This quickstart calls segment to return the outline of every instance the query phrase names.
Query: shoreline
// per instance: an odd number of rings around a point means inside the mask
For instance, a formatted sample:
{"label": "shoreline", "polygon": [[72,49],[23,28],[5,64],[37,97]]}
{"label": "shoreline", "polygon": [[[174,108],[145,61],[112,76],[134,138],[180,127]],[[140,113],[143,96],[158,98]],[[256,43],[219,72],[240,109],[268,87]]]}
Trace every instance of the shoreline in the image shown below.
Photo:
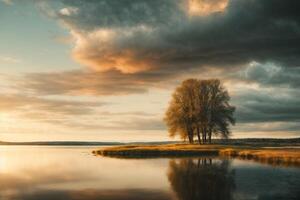
{"label": "shoreline", "polygon": [[227,145],[218,145],[210,144],[212,145],[186,144],[168,144],[166,145],[133,145],[117,146],[105,148],[102,148],[98,150],[94,150],[92,153],[97,156],[102,156],[118,158],[163,158],[185,157],[206,156],[216,156],[228,158],[236,158],[248,160],[252,160],[264,163],[278,165],[287,165],[300,166],[300,149],[296,147],[294,148],[274,148],[270,147],[266,148],[259,146],[260,147],[255,146]]}

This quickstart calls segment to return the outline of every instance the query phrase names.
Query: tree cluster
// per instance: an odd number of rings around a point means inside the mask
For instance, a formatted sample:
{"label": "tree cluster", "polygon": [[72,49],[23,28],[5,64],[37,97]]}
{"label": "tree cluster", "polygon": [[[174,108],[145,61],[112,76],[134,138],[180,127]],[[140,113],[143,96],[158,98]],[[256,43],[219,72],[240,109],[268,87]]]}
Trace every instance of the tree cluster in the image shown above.
{"label": "tree cluster", "polygon": [[164,120],[166,123],[169,129],[170,136],[173,137],[179,134],[181,138],[185,140],[188,139],[189,143],[194,143],[194,137],[197,137],[199,143],[211,143],[212,136],[220,136],[223,138],[228,138],[230,134],[230,125],[236,124],[233,115],[235,108],[229,104],[230,97],[226,89],[221,84],[220,80],[216,79],[205,80],[191,79],[187,79],[178,87],[176,89],[172,96],[172,99],[166,112]]}

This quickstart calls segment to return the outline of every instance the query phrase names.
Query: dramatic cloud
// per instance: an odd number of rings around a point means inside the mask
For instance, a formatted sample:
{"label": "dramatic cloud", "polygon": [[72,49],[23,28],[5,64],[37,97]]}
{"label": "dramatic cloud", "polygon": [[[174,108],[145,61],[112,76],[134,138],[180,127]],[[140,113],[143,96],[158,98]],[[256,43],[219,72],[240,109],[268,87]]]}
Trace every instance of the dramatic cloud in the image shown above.
{"label": "dramatic cloud", "polygon": [[255,82],[263,85],[270,86],[275,86],[279,87],[280,86],[284,86],[293,88],[297,89],[300,85],[300,66],[290,68],[284,67],[282,67],[273,63],[269,63],[263,64],[255,62],[251,62],[248,67],[242,71],[241,70],[237,76],[241,81]]}
{"label": "dramatic cloud", "polygon": [[[61,22],[68,28],[74,40],[73,57],[92,70],[88,70],[43,74],[34,74],[28,75],[27,87],[40,93],[53,94],[83,94],[106,95],[140,93],[145,92],[152,87],[161,87],[170,81],[181,80],[183,76],[198,75],[204,78],[214,77],[208,71],[218,72],[217,77],[228,80],[232,78],[247,81],[256,81],[262,84],[282,84],[297,86],[299,60],[300,28],[300,16],[295,8],[300,4],[295,1],[267,0],[233,0],[229,1],[221,0],[208,1],[203,0],[123,1],[78,1],[62,0],[54,2],[46,1],[48,6],[44,6],[42,10]],[[231,78],[233,71],[243,70],[247,66],[247,72]],[[195,7],[193,12],[200,13],[190,15],[190,7]]]}
{"label": "dramatic cloud", "polygon": [[[62,8],[56,12],[56,18],[68,27],[75,41],[73,52],[74,58],[83,64],[96,70],[105,71],[111,69],[117,69],[124,73],[134,73],[142,71],[155,70],[159,71],[167,69],[172,73],[176,73],[179,68],[198,68],[202,66],[213,66],[226,67],[245,64],[253,60],[258,62],[275,61],[289,66],[299,64],[300,26],[299,16],[296,8],[300,6],[300,2],[294,1],[268,0],[256,0],[250,1],[244,0],[218,1],[174,0],[134,1],[114,1],[108,0],[83,2],[65,0],[61,2]],[[195,7],[193,13],[199,11],[199,15],[189,15],[190,7]]]}
{"label": "dramatic cloud", "polygon": [[258,90],[246,90],[245,92],[241,92],[235,97],[235,104],[238,105],[237,116],[238,122],[296,122],[300,122],[300,105],[300,95],[299,91],[293,90],[289,91],[277,88],[270,91],[261,88]]}
{"label": "dramatic cloud", "polygon": [[66,7],[68,8],[64,8],[60,10],[60,14],[62,15],[69,16],[76,14],[75,15],[78,13],[78,8],[70,7]]}
{"label": "dramatic cloud", "polygon": [[[229,90],[234,104],[237,108],[237,121],[242,123],[242,128],[246,130],[245,124],[252,128],[254,123],[266,123],[275,130],[297,130],[295,123],[300,121],[299,111],[300,57],[300,16],[298,10],[300,2],[291,0],[150,0],[93,0],[89,1],[79,0],[69,0],[49,1],[43,0],[37,2],[42,12],[61,23],[70,33],[69,42],[73,44],[71,54],[74,59],[83,65],[83,69],[46,73],[33,73],[25,75],[22,80],[15,83],[18,87],[32,95],[108,96],[146,93],[153,88],[173,89],[177,83],[187,77],[208,78],[220,78]],[[148,129],[153,130],[163,129],[162,124],[152,117],[145,119],[132,117],[124,121],[115,119],[105,124],[98,124],[89,119],[84,120],[60,121],[63,126],[88,128],[119,129],[126,128],[140,130]],[[88,112],[90,107],[81,104],[82,109],[79,113]],[[77,110],[68,111],[65,106],[60,106],[63,112],[77,112]],[[286,123],[283,129],[277,126],[282,123]],[[56,119],[48,119],[54,123]],[[260,130],[266,130],[265,126]],[[113,117],[112,113],[107,115]]]}
{"label": "dramatic cloud", "polygon": [[224,11],[228,4],[228,0],[188,0],[188,13],[192,15],[208,15],[215,12],[219,12]]}

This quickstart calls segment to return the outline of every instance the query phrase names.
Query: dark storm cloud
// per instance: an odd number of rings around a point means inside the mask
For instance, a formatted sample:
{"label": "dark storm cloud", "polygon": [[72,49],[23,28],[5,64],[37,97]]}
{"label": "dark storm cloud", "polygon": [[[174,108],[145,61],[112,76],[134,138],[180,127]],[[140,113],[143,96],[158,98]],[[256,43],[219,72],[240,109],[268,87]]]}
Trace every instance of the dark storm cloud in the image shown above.
{"label": "dark storm cloud", "polygon": [[[245,133],[257,132],[270,133],[282,133],[287,136],[288,135],[299,136],[299,132],[300,128],[299,122],[289,122],[285,121],[281,122],[264,122],[266,121],[259,122],[255,121],[257,122],[239,123],[237,127],[233,127],[233,132],[239,131]],[[280,135],[281,134],[277,135],[280,136]]]}
{"label": "dark storm cloud", "polygon": [[278,86],[276,87],[284,86],[288,87],[297,88],[300,86],[300,67],[282,67],[277,65],[273,63],[266,63],[264,64],[253,62],[247,68],[242,70],[243,71],[238,72],[235,78],[239,78],[241,80],[239,81],[244,81],[258,83],[267,86]]}
{"label": "dark storm cloud", "polygon": [[[223,78],[235,84],[243,82],[258,84],[259,89],[240,91],[232,95],[234,103],[237,107],[237,122],[284,122],[288,121],[297,122],[300,118],[298,86],[300,74],[300,15],[298,9],[300,5],[300,1],[288,0],[237,0],[221,1],[227,6],[215,8],[221,0],[209,1],[197,0],[201,3],[212,2],[207,11],[191,12],[189,0],[158,0],[120,1],[114,0],[82,1],[61,0],[55,6],[52,1],[46,1],[51,7],[45,7],[50,15],[61,22],[69,29],[74,41],[74,46],[72,53],[74,59],[87,67],[88,71],[82,70],[65,72],[28,74],[25,78],[23,85],[28,89],[39,94],[104,95],[115,95],[147,92],[149,88],[167,87],[187,75],[194,76],[199,74],[199,78],[209,78],[205,73],[217,71],[222,74],[217,78]],[[266,92],[265,88],[271,88],[273,91]],[[236,70],[243,74],[235,74]]]}
{"label": "dark storm cloud", "polygon": [[[237,108],[236,117],[238,122],[245,123],[269,123],[274,122],[279,123],[283,122],[286,123],[274,128],[273,126],[267,127],[269,130],[273,128],[273,130],[282,131],[284,130],[289,131],[298,131],[300,126],[294,125],[300,122],[300,95],[299,91],[300,81],[300,67],[283,67],[275,63],[266,63],[262,64],[253,61],[250,65],[239,71],[229,76],[235,84],[235,85],[244,84],[254,85],[254,89],[246,87],[235,92],[233,96],[233,103]],[[265,132],[266,127],[262,127]],[[254,129],[258,129],[259,125]]]}
{"label": "dark storm cloud", "polygon": [[160,26],[168,23],[179,17],[178,15],[183,12],[181,7],[180,9],[179,1],[169,0],[155,0],[151,1],[145,0],[96,0],[88,0],[90,1],[82,0],[62,0],[61,3],[67,9],[57,12],[57,16],[68,24],[73,26],[77,29],[90,31],[100,27],[109,28],[115,28],[133,26],[143,25],[145,24],[153,26]]}
{"label": "dark storm cloud", "polygon": [[[178,79],[183,72],[187,74],[195,71],[205,73],[207,66],[223,71],[225,77],[229,70],[239,69],[250,62],[255,61],[260,63],[273,62],[285,68],[299,67],[300,43],[300,18],[296,8],[300,5],[299,1],[263,0],[230,0],[224,10],[216,12],[212,9],[219,2],[227,2],[222,0],[210,1],[212,12],[205,15],[189,14],[189,1],[185,0],[172,1],[168,0],[156,1],[108,1],[104,0],[96,1],[77,1],[63,0],[53,6],[52,15],[64,23],[70,30],[75,40],[75,46],[73,50],[74,58],[97,72],[88,72],[82,71],[28,75],[33,79],[29,83],[28,87],[43,93],[58,94],[72,93],[78,91],[100,95],[140,93],[146,92],[151,87],[156,86],[165,81]],[[300,70],[290,69],[279,73],[270,80],[270,84],[279,82],[294,85]],[[255,70],[259,73],[257,68],[248,73],[246,80],[257,81]],[[270,76],[267,71],[259,75],[261,81]],[[202,4],[208,1],[202,0],[197,0]],[[52,5],[52,1],[45,1]],[[49,13],[50,8],[46,7]]]}
{"label": "dark storm cloud", "polygon": [[[159,70],[166,68],[172,73],[176,73],[179,68],[196,68],[207,65],[223,67],[244,64],[254,60],[259,62],[276,61],[288,66],[299,65],[300,27],[300,16],[298,10],[300,2],[289,0],[285,1],[279,0],[231,0],[223,12],[217,12],[206,15],[190,15],[187,8],[188,1],[172,1],[168,0],[158,1],[88,1],[62,1],[63,7],[55,16],[69,26],[72,31],[76,32],[76,37],[84,40],[83,44],[79,42],[73,52],[75,59],[84,64],[101,70],[115,68],[125,72],[133,72],[152,69]],[[107,34],[112,37],[110,42],[104,41],[101,34],[88,34],[98,30],[112,31]],[[117,59],[122,58],[122,62]]]}
{"label": "dark storm cloud", "polygon": [[274,91],[271,92],[250,90],[244,92],[240,92],[240,95],[234,96],[233,103],[237,106],[237,110],[236,117],[238,122],[246,123],[263,122],[300,122],[300,95],[299,91],[292,90],[288,92],[282,93],[280,89]]}

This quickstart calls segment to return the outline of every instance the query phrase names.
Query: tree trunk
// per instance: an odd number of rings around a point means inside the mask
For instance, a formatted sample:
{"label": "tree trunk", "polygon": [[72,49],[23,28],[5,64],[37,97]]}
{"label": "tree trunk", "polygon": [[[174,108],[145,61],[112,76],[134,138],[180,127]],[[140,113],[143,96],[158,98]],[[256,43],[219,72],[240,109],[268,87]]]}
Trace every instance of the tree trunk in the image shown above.
{"label": "tree trunk", "polygon": [[190,144],[193,144],[194,143],[193,138],[193,134],[192,130],[189,130],[188,135]]}
{"label": "tree trunk", "polygon": [[211,144],[212,132],[211,127],[209,130],[209,144]]}
{"label": "tree trunk", "polygon": [[204,131],[204,142],[206,145],[207,139],[207,131],[205,126]]}
{"label": "tree trunk", "polygon": [[201,139],[199,126],[197,126],[197,131],[198,141],[200,145],[201,143]]}
{"label": "tree trunk", "polygon": [[194,142],[192,136],[189,136],[190,145],[191,144],[195,143]]}
{"label": "tree trunk", "polygon": [[202,129],[202,143],[205,144],[205,128],[204,127],[200,128]]}
{"label": "tree trunk", "polygon": [[193,134],[191,128],[188,124],[186,124],[186,128],[187,136],[189,140],[189,143],[192,144],[193,144]]}

